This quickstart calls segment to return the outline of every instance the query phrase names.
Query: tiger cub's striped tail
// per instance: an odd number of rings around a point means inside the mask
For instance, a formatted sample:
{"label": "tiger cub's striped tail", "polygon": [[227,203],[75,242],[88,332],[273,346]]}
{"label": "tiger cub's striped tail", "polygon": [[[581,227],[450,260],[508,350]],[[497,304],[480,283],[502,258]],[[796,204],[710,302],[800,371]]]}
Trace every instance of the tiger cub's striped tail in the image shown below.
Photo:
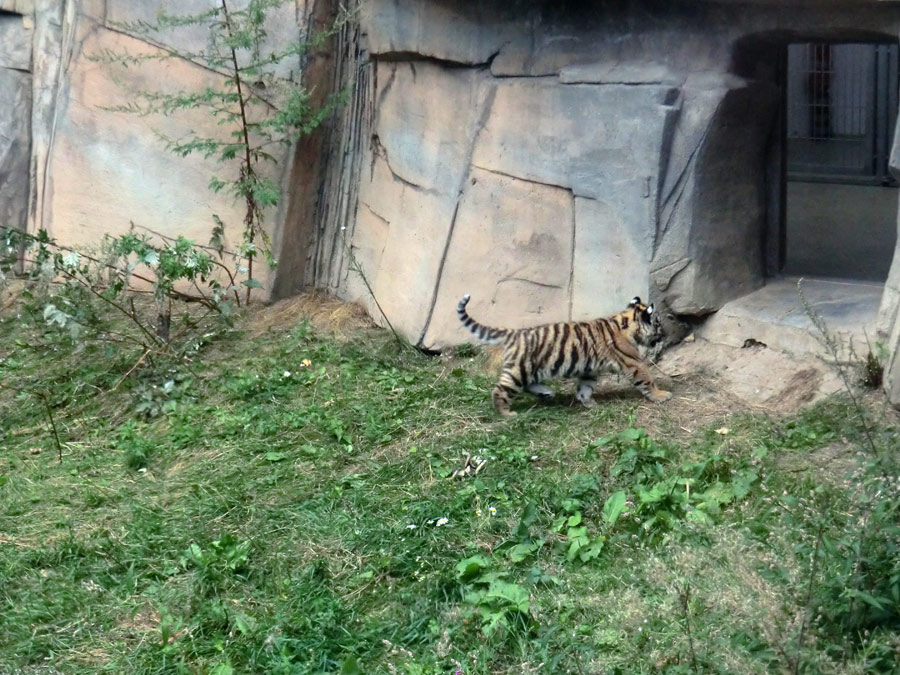
{"label": "tiger cub's striped tail", "polygon": [[466,311],[466,306],[470,299],[470,294],[465,294],[459,302],[457,306],[457,313],[460,320],[467,329],[480,340],[490,344],[500,344],[511,331],[507,329],[501,329],[484,326],[473,319]]}

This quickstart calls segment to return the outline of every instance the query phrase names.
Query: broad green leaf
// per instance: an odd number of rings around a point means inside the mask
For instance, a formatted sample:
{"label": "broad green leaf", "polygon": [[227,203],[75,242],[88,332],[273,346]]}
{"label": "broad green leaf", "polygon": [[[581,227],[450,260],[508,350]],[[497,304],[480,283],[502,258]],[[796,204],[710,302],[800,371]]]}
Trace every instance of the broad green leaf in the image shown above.
{"label": "broad green leaf", "polygon": [[569,548],[567,552],[567,560],[570,562],[574,561],[582,547],[581,539],[573,539],[570,544]]}
{"label": "broad green leaf", "polygon": [[567,536],[572,539],[586,538],[587,534],[587,529],[585,525],[580,527],[573,527],[568,529]]}
{"label": "broad green leaf", "polygon": [[539,546],[537,543],[529,543],[525,544],[518,544],[512,547],[509,552],[509,558],[514,563],[520,562],[528,557],[533,553],[538,550]]}
{"label": "broad green leaf", "polygon": [[483,569],[491,567],[491,560],[483,555],[478,554],[465,559],[456,564],[457,578],[466,581],[472,578],[476,575]]}
{"label": "broad green leaf", "polygon": [[530,527],[538,518],[538,513],[536,505],[533,503],[528,503],[523,511],[520,522],[527,527]]}
{"label": "broad green leaf", "polygon": [[258,624],[256,620],[251,616],[241,613],[236,613],[234,616],[235,625],[239,632],[244,635],[249,635],[255,632]]}
{"label": "broad green leaf", "polygon": [[623,440],[628,441],[635,441],[641,438],[645,435],[645,431],[641,428],[636,428],[630,427],[625,429],[619,433],[619,437]]}
{"label": "broad green leaf", "polygon": [[704,524],[711,524],[712,520],[708,514],[702,510],[693,508],[687,512],[685,518],[690,521]]}
{"label": "broad green leaf", "polygon": [[354,656],[348,656],[343,662],[340,671],[341,675],[362,675],[363,672]]}
{"label": "broad green leaf", "polygon": [[159,254],[154,250],[150,249],[141,253],[139,256],[140,261],[145,264],[149,266],[156,265],[159,261]]}
{"label": "broad green leaf", "polygon": [[586,562],[590,560],[595,559],[599,556],[602,551],[604,544],[604,537],[598,537],[590,541],[591,543],[579,551],[579,558],[582,562]]}
{"label": "broad green leaf", "polygon": [[569,513],[573,513],[579,509],[581,505],[581,501],[577,499],[563,499],[561,503],[564,510]]}
{"label": "broad green leaf", "polygon": [[528,590],[516,584],[498,580],[491,584],[485,596],[485,601],[492,600],[510,604],[516,610],[523,613],[528,613],[530,607]]}
{"label": "broad green leaf", "polygon": [[602,519],[610,526],[614,525],[625,506],[626,500],[626,496],[624,491],[617,491],[610,496],[605,503],[602,512]]}
{"label": "broad green leaf", "polygon": [[884,601],[871,595],[871,594],[861,591],[850,589],[845,592],[848,596],[857,598],[876,609],[880,610],[884,610]]}
{"label": "broad green leaf", "polygon": [[490,635],[496,630],[499,625],[508,625],[506,618],[506,610],[494,611],[484,608],[482,610],[482,620],[483,618],[482,630],[485,635]]}

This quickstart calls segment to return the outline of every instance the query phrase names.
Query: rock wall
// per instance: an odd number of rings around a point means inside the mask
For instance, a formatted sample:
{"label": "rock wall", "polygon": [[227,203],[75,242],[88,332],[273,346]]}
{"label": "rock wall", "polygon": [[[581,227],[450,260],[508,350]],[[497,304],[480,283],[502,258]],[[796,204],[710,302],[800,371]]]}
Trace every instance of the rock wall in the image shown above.
{"label": "rock wall", "polygon": [[[879,311],[877,334],[880,341],[888,346],[889,354],[884,373],[884,388],[893,406],[900,409],[900,215],[898,215],[898,243],[888,278],[885,283],[885,288]],[[889,164],[890,169],[895,178],[900,179],[900,119],[898,119]]]}
{"label": "rock wall", "polygon": [[[212,176],[228,178],[230,169],[198,153],[182,158],[167,150],[160,137],[183,138],[189,130],[212,137],[222,134],[217,120],[199,109],[174,115],[145,117],[109,110],[133,101],[139,91],[196,91],[221,84],[224,76],[197,59],[152,60],[128,69],[95,59],[108,51],[150,56],[164,55],[173,48],[183,52],[197,52],[206,47],[207,33],[203,26],[182,27],[147,35],[131,29],[129,23],[154,20],[162,9],[183,15],[208,9],[210,0],[49,0],[0,0],[0,27],[0,205],[0,219],[33,232],[42,229],[63,243],[88,248],[97,247],[103,235],[126,232],[133,224],[171,236],[184,235],[203,245],[209,240],[215,214],[226,224],[226,240],[233,245],[240,242],[245,208],[226,193],[216,194],[207,187]],[[295,44],[306,34],[306,1],[288,2],[269,16],[268,37],[273,46]],[[274,150],[280,165],[266,168],[269,177],[287,188],[290,177],[290,149]],[[278,254],[285,207],[266,212],[266,222]],[[281,75],[300,74],[303,65],[299,56],[277,65]],[[269,287],[268,273],[261,264],[254,273]]]}
{"label": "rock wall", "polygon": [[309,281],[366,304],[377,319],[382,310],[393,326],[422,348],[437,349],[467,340],[455,317],[455,303],[464,292],[472,293],[471,314],[489,323],[508,326],[601,315],[618,310],[635,294],[666,302],[676,313],[705,314],[764,283],[773,207],[779,199],[767,177],[778,165],[780,46],[804,39],[868,39],[898,36],[900,8],[879,3],[791,4],[558,2],[467,3],[460,0],[368,0],[361,5],[360,30],[365,48],[356,52],[357,68],[365,73],[366,128],[348,126],[366,139],[362,161],[351,166],[336,159],[330,170],[359,185],[355,212],[323,226],[313,255],[319,262]]}
{"label": "rock wall", "polygon": [[[0,224],[23,230],[27,226],[30,150],[31,143],[30,122],[32,91],[31,58],[31,46],[32,34],[31,23],[23,15],[12,13],[0,13],[0,117]],[[4,5],[0,4],[0,10],[5,9]]]}

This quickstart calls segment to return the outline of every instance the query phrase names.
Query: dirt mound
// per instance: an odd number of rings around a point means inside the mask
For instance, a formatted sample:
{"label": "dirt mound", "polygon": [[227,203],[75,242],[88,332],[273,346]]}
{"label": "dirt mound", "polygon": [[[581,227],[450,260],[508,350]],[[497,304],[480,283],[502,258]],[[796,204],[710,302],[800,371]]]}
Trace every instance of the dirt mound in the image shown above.
{"label": "dirt mound", "polygon": [[754,342],[738,348],[697,339],[681,344],[666,352],[659,365],[660,370],[677,381],[684,379],[697,382],[698,378],[705,379],[708,386],[726,393],[748,408],[762,408],[776,412],[790,412],[821,399],[842,389],[843,384],[837,372],[832,366],[813,356],[797,356],[769,348],[761,343]]}

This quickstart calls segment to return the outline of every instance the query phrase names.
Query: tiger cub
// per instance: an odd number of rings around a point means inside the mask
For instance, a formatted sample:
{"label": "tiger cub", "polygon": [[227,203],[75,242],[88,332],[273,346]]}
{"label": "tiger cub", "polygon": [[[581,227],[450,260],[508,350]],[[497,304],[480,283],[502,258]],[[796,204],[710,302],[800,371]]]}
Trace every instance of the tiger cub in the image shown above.
{"label": "tiger cub", "polygon": [[504,416],[515,415],[510,409],[510,401],[515,394],[525,389],[543,399],[551,399],[555,393],[541,382],[550,377],[578,378],[578,387],[576,397],[586,408],[596,404],[592,399],[598,375],[609,368],[620,371],[631,377],[639,391],[650,400],[660,402],[670,398],[671,393],[660,389],[656,386],[639,350],[657,338],[659,329],[653,315],[654,307],[642,304],[639,297],[634,297],[625,310],[609,317],[587,321],[554,323],[520,329],[500,329],[481,325],[465,311],[471,296],[466,293],[457,305],[458,318],[470,332],[482,341],[503,346],[501,375],[492,392],[492,400],[497,411]]}

